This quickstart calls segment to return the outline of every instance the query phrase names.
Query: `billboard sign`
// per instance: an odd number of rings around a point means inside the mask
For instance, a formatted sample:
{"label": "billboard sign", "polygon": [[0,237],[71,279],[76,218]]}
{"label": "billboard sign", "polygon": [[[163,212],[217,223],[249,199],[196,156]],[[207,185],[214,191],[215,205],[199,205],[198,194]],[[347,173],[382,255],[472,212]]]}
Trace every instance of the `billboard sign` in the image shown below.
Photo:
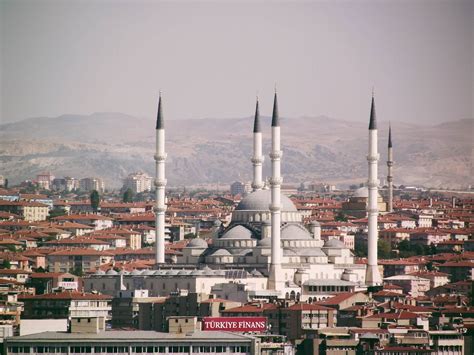
{"label": "billboard sign", "polygon": [[267,317],[204,317],[202,323],[202,330],[213,331],[223,331],[246,332],[261,332],[267,329]]}

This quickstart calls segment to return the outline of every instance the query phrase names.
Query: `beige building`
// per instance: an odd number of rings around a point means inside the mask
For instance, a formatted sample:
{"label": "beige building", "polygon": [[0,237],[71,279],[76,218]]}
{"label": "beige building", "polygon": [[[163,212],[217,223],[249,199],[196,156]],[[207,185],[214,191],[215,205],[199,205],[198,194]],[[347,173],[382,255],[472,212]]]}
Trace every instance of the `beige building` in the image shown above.
{"label": "beige building", "polygon": [[152,177],[145,173],[141,172],[136,172],[138,173],[133,173],[129,175],[124,180],[123,190],[131,189],[135,193],[139,193],[152,190]]}
{"label": "beige building", "polygon": [[[347,215],[353,216],[359,218],[363,218],[367,217],[368,191],[367,187],[361,187],[355,191],[348,201],[342,203],[342,212]],[[383,200],[382,196],[379,193],[377,199],[377,204],[379,213],[385,213],[387,210],[387,204]]]}
{"label": "beige building", "polygon": [[49,318],[54,319],[84,317],[102,317],[108,319],[110,318],[109,314],[111,311],[110,301],[111,297],[109,296],[97,294],[91,294],[75,291],[65,291],[61,292],[30,296],[22,296],[18,298],[24,303],[24,310],[22,317],[29,319],[45,319]]}
{"label": "beige building", "polygon": [[425,296],[425,292],[430,290],[431,281],[427,278],[424,278],[412,275],[397,275],[393,276],[384,278],[384,282],[392,284],[397,285],[403,288],[404,293],[413,297]]}
{"label": "beige building", "polygon": [[62,250],[50,253],[47,257],[47,262],[51,272],[70,272],[76,270],[81,270],[84,272],[93,271],[100,267],[101,265],[110,263],[113,259],[113,254],[106,251],[99,251],[92,249],[84,249],[80,248],[78,249]]}
{"label": "beige building", "polygon": [[24,220],[29,222],[42,221],[46,220],[49,214],[49,209],[48,205],[42,203],[36,202],[18,201],[14,201],[0,200],[0,211],[4,211],[16,214],[22,216]]}

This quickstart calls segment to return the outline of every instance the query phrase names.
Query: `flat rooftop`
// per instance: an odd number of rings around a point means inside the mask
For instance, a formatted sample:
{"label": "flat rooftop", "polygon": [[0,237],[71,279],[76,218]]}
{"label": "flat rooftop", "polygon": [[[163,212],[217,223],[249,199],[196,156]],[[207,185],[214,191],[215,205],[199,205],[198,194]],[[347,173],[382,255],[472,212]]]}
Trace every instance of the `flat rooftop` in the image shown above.
{"label": "flat rooftop", "polygon": [[220,341],[227,342],[250,342],[256,339],[253,336],[230,332],[216,331],[197,331],[186,333],[167,333],[151,331],[103,331],[98,333],[79,333],[57,332],[47,332],[6,338],[6,342],[10,343],[21,342],[35,343],[78,342],[85,341],[92,344],[98,344],[111,342],[130,343],[150,342],[163,343],[175,342],[182,343],[183,341],[198,342],[216,342]]}

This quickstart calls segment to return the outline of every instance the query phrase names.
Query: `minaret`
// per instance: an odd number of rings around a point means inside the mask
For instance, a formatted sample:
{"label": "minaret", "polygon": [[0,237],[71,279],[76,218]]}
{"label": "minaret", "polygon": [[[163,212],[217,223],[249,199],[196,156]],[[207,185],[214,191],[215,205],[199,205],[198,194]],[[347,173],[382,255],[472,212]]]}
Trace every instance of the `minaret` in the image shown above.
{"label": "minaret", "polygon": [[271,258],[270,273],[268,283],[268,289],[281,290],[284,285],[284,281],[282,278],[281,265],[282,253],[280,240],[281,226],[281,187],[282,179],[280,173],[280,164],[282,153],[280,145],[280,126],[278,110],[277,93],[275,89],[271,131],[272,149],[270,154],[272,170],[272,175],[270,180],[271,192],[271,203],[269,207],[271,214]]}
{"label": "minaret", "polygon": [[388,154],[387,163],[388,171],[387,175],[388,189],[388,204],[387,208],[388,212],[393,212],[393,177],[392,173],[393,161],[393,149],[391,131],[391,125],[389,125],[388,147]]}
{"label": "minaret", "polygon": [[372,95],[371,111],[370,115],[369,132],[369,152],[367,157],[368,163],[368,205],[367,209],[368,213],[368,262],[366,272],[366,285],[371,286],[380,285],[382,282],[377,263],[377,253],[378,225],[377,221],[378,215],[378,175],[377,177],[379,155],[377,148],[378,144],[374,95]]}
{"label": "minaret", "polygon": [[154,157],[156,164],[156,177],[155,181],[156,195],[156,199],[155,212],[156,218],[155,222],[156,234],[155,252],[157,264],[163,264],[165,261],[165,213],[166,209],[165,196],[165,187],[167,182],[165,178],[165,162],[167,154],[165,152],[165,134],[161,92],[160,92],[156,125],[156,153]]}
{"label": "minaret", "polygon": [[263,188],[262,175],[262,164],[264,160],[262,153],[262,135],[260,122],[259,107],[259,101],[257,96],[255,113],[253,135],[253,156],[251,160],[253,167],[253,176],[252,187],[253,191],[255,191]]}

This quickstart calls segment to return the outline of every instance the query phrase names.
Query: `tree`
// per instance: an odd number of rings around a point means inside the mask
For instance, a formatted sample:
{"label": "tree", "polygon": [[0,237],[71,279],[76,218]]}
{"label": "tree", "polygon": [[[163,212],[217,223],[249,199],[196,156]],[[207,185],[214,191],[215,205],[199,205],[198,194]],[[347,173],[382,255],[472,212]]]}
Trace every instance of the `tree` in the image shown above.
{"label": "tree", "polygon": [[72,269],[71,274],[75,275],[79,277],[82,277],[84,274],[82,267],[79,265],[77,266]]}
{"label": "tree", "polygon": [[2,263],[2,268],[5,269],[10,269],[11,267],[11,262],[9,260],[5,259],[4,259]]}
{"label": "tree", "polygon": [[188,233],[184,235],[184,239],[194,239],[196,236],[196,234],[192,233]]}
{"label": "tree", "polygon": [[357,240],[355,244],[354,251],[355,255],[358,257],[367,257],[367,248],[368,246],[366,241],[361,240]]}
{"label": "tree", "polygon": [[100,202],[100,198],[99,194],[97,190],[93,190],[90,195],[90,198],[91,206],[94,212],[97,212]]}
{"label": "tree", "polygon": [[8,184],[9,184],[8,178],[5,178],[4,183],[4,188],[7,189],[8,188]]}
{"label": "tree", "polygon": [[49,219],[51,219],[55,217],[66,215],[67,213],[65,209],[61,207],[56,207],[50,211],[49,214]]}
{"label": "tree", "polygon": [[343,212],[341,210],[335,217],[335,221],[338,221],[347,222],[348,219],[347,218]]}
{"label": "tree", "polygon": [[132,189],[129,188],[124,192],[123,197],[123,202],[126,203],[132,202],[133,200],[134,193],[133,193]]}
{"label": "tree", "polygon": [[378,257],[382,259],[389,259],[391,256],[391,244],[384,240],[378,240]]}

